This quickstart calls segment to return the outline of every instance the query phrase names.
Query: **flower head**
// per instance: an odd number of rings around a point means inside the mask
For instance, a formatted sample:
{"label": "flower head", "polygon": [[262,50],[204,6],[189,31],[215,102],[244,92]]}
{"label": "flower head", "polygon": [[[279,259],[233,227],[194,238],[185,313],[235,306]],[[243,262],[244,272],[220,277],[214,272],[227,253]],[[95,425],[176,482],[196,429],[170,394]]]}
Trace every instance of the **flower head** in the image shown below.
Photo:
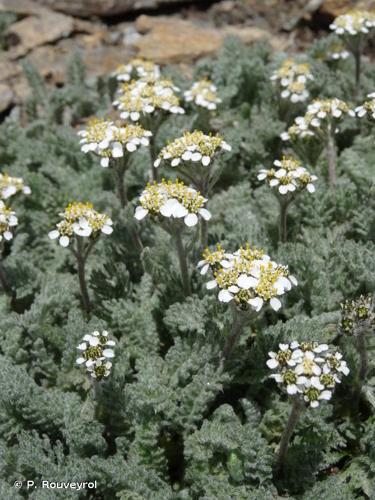
{"label": "flower head", "polygon": [[310,71],[310,66],[305,63],[298,63],[288,57],[282,64],[279,69],[274,72],[271,77],[271,80],[278,83],[280,87],[280,94],[283,99],[288,99],[293,103],[302,102],[308,99],[309,93],[306,86],[309,80],[313,80],[313,77]]}
{"label": "flower head", "polygon": [[190,90],[184,92],[184,97],[187,102],[194,102],[197,106],[205,108],[211,111],[216,109],[218,104],[223,101],[217,96],[217,88],[210,80],[204,79],[194,82]]}
{"label": "flower head", "polygon": [[147,80],[136,80],[129,83],[123,84],[119,90],[119,95],[117,99],[113,104],[120,112],[120,117],[125,120],[138,121],[144,116],[150,115],[158,111],[168,112],[174,114],[184,114],[185,112],[181,107],[176,93],[179,89],[173,85],[172,81],[159,79],[149,79]]}
{"label": "flower head", "polygon": [[207,135],[197,130],[193,132],[187,132],[180,138],[176,139],[162,149],[157,160],[155,161],[154,166],[158,167],[162,161],[167,161],[173,168],[185,162],[200,163],[204,166],[208,166],[219,152],[231,150],[231,146],[224,141],[222,137],[218,136]]}
{"label": "flower head", "polygon": [[111,121],[96,118],[88,122],[87,129],[77,132],[82,137],[80,141],[81,149],[84,153],[90,152],[94,152],[101,158],[100,163],[102,167],[108,167],[111,159],[122,158],[125,154],[134,152],[141,146],[149,146],[149,137],[153,134],[149,131],[144,129],[138,124],[129,124],[122,126],[117,125]]}
{"label": "flower head", "polygon": [[5,200],[11,197],[20,192],[27,195],[31,193],[31,190],[29,186],[25,185],[23,179],[18,177],[12,177],[5,173],[0,173],[0,199]]}
{"label": "flower head", "polygon": [[366,116],[375,120],[375,92],[368,94],[369,99],[365,101],[362,105],[355,108],[355,111],[358,117],[362,118],[362,117]]}
{"label": "flower head", "polygon": [[121,65],[115,70],[114,75],[118,81],[123,82],[128,82],[134,79],[140,78],[141,79],[147,79],[149,78],[156,79],[160,78],[160,67],[152,62],[139,58],[132,59],[126,64]]}
{"label": "flower head", "polygon": [[13,235],[12,231],[14,227],[18,225],[18,220],[14,212],[10,208],[6,206],[2,200],[0,200],[0,243],[3,239],[8,241],[12,239]]}
{"label": "flower head", "polygon": [[93,205],[90,203],[72,202],[65,209],[65,211],[59,214],[63,219],[56,225],[56,229],[51,231],[48,235],[50,239],[59,239],[59,244],[64,247],[68,246],[73,238],[77,236],[84,237],[97,237],[100,233],[111,234],[113,230],[112,225],[112,220],[106,215],[100,213],[93,209]]}
{"label": "flower head", "polygon": [[350,52],[345,48],[345,44],[340,41],[334,40],[328,47],[326,54],[326,59],[329,60],[334,60],[334,61],[347,59],[350,55]]}
{"label": "flower head", "polygon": [[139,220],[143,219],[146,215],[157,216],[164,218],[184,218],[184,223],[188,226],[195,226],[198,221],[198,215],[207,220],[211,219],[211,214],[204,206],[207,200],[196,190],[187,186],[181,181],[177,180],[173,182],[164,180],[160,183],[148,184],[139,199],[140,204],[136,207],[135,214],[135,218]]}
{"label": "flower head", "polygon": [[315,190],[314,182],[318,179],[315,175],[311,175],[302,164],[299,160],[289,157],[283,157],[283,159],[274,161],[275,168],[269,169],[260,169],[258,176],[258,180],[267,182],[270,187],[277,189],[278,193],[285,195],[291,192],[301,191],[305,189],[312,194]]}
{"label": "flower head", "polygon": [[340,330],[347,335],[351,336],[353,335],[357,335],[365,330],[372,331],[375,327],[375,314],[373,297],[370,295],[365,296],[361,295],[360,297],[354,300],[348,300],[341,304],[341,315]]}
{"label": "flower head", "polygon": [[272,261],[264,251],[247,244],[233,253],[227,253],[220,246],[216,252],[205,251],[203,255],[204,260],[197,265],[207,272],[206,265],[210,268],[214,279],[205,284],[207,289],[219,288],[218,300],[225,303],[233,301],[240,309],[252,308],[258,312],[267,302],[276,311],[280,309],[281,303],[278,297],[291,289],[293,285],[297,285],[297,280],[289,274],[288,268]]}
{"label": "flower head", "polygon": [[330,26],[330,27],[337,35],[353,37],[362,34],[368,34],[371,30],[375,28],[375,13],[363,10],[354,10],[348,12],[345,14],[338,16]]}
{"label": "flower head", "polygon": [[327,344],[320,344],[317,342],[305,342],[299,343],[294,341],[289,344],[279,344],[279,349],[276,353],[272,351],[268,353],[269,357],[267,361],[267,366],[276,372],[269,376],[274,379],[278,384],[287,394],[299,397],[309,406],[315,408],[319,406],[320,401],[331,399],[333,390],[336,384],[341,382],[342,376],[350,373],[346,363],[342,358],[341,353],[331,350]]}
{"label": "flower head", "polygon": [[108,360],[114,357],[114,352],[112,348],[115,344],[115,340],[109,340],[107,330],[101,331],[103,332],[95,331],[90,334],[86,334],[77,348],[80,352],[80,357],[76,359],[76,364],[85,366],[89,375],[96,380],[101,380],[109,376],[112,365],[112,363]]}
{"label": "flower head", "polygon": [[325,136],[328,127],[333,127],[334,132],[337,132],[337,123],[346,115],[353,117],[355,116],[355,112],[343,101],[334,97],[333,99],[317,99],[308,105],[306,113],[304,116],[300,116],[295,119],[294,125],[289,128],[287,134],[283,133],[280,137],[284,140],[293,140],[299,138],[304,138],[308,136],[316,137],[323,134]]}
{"label": "flower head", "polygon": [[208,248],[205,249],[202,255],[203,259],[199,261],[197,267],[201,268],[200,272],[203,276],[207,273],[210,268],[215,271],[221,267],[231,267],[231,261],[234,257],[233,254],[227,253],[225,251],[220,244],[217,244],[216,250],[212,251]]}

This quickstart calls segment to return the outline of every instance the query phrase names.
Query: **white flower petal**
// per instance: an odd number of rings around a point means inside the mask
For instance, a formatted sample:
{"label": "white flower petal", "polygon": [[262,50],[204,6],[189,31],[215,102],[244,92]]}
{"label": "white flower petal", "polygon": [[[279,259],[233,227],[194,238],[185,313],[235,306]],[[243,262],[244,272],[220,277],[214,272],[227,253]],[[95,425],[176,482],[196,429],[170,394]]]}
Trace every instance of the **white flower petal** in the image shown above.
{"label": "white flower petal", "polygon": [[219,301],[226,303],[230,302],[233,298],[233,295],[227,290],[221,290],[218,295]]}
{"label": "white flower petal", "polygon": [[197,224],[198,220],[198,218],[196,214],[188,214],[184,219],[185,224],[190,227],[194,226]]}
{"label": "white flower petal", "polygon": [[206,288],[208,289],[212,289],[217,287],[217,284],[216,280],[212,280],[208,282],[207,281]]}
{"label": "white flower petal", "polygon": [[248,303],[258,312],[260,311],[263,305],[263,299],[259,297],[255,297],[257,298],[249,299]]}
{"label": "white flower petal", "polygon": [[142,220],[149,212],[149,211],[141,206],[137,206],[135,212],[134,217],[138,220]]}
{"label": "white flower petal", "polygon": [[241,274],[243,275],[240,275],[237,281],[238,286],[243,289],[247,289],[256,287],[258,283],[258,281],[256,278],[249,276],[245,274]]}
{"label": "white flower petal", "polygon": [[59,240],[59,244],[63,247],[67,247],[69,244],[69,237],[67,236],[61,236]]}
{"label": "white flower petal", "polygon": [[58,230],[53,230],[48,233],[48,237],[51,239],[57,239],[60,235]]}
{"label": "white flower petal", "polygon": [[280,300],[275,297],[274,297],[270,299],[270,304],[273,310],[277,311],[281,308],[281,304]]}
{"label": "white flower petal", "polygon": [[279,364],[279,362],[274,358],[268,359],[266,363],[269,368],[272,369],[276,368]]}
{"label": "white flower petal", "polygon": [[161,206],[160,211],[161,214],[166,217],[170,217],[173,215],[175,208],[176,204],[180,204],[179,203],[176,199],[169,199],[164,203],[165,204]]}
{"label": "white flower petal", "polygon": [[199,213],[202,217],[204,220],[208,221],[210,220],[212,216],[210,212],[206,209],[205,208],[201,208],[200,210],[199,208]]}
{"label": "white flower petal", "polygon": [[105,225],[101,228],[101,232],[108,235],[112,233],[113,231],[113,227],[109,225]]}

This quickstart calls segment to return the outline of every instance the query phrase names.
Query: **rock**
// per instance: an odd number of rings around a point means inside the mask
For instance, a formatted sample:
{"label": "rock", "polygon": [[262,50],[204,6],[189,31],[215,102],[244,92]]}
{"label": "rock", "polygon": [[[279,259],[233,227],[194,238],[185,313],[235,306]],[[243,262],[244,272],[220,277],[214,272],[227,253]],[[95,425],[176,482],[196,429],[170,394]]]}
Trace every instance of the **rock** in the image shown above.
{"label": "rock", "polygon": [[101,47],[86,50],[83,54],[84,60],[87,70],[88,75],[93,76],[97,76],[110,75],[116,68],[130,57],[130,53],[127,53],[115,46],[101,46]]}
{"label": "rock", "polygon": [[94,34],[100,34],[104,38],[107,33],[108,35],[108,29],[104,24],[97,22],[92,22],[76,18],[74,18],[74,32]]}
{"label": "rock", "polygon": [[[186,3],[186,0],[34,0],[39,4],[50,8],[59,11],[80,17],[99,16],[111,16],[133,11],[151,9],[156,9],[164,5],[180,3]],[[204,0],[188,0],[192,3],[197,3]],[[13,0],[7,0],[10,2]]]}
{"label": "rock", "polygon": [[62,38],[68,37],[74,31],[74,22],[71,17],[57,13],[44,10],[37,16],[31,16],[13,24],[8,29],[5,34],[8,44],[12,46],[9,53],[11,58],[17,58],[26,54],[34,48],[47,43],[54,42]]}
{"label": "rock", "polygon": [[10,61],[4,52],[0,52],[0,80],[2,81],[10,79],[17,76],[21,73],[22,73],[22,69],[19,65],[19,64],[13,61]]}
{"label": "rock", "polygon": [[25,101],[25,99],[29,97],[31,93],[31,90],[27,80],[24,75],[20,75],[11,83],[11,87],[14,94],[14,99],[15,103],[21,103]]}
{"label": "rock", "polygon": [[170,17],[155,17],[142,15],[136,21],[136,29],[143,35],[140,39],[135,41],[134,46],[138,51],[137,55],[154,61],[158,63],[172,63],[191,62],[202,57],[214,54],[221,47],[226,36],[235,35],[247,44],[262,40],[267,40],[276,48],[280,50],[286,46],[285,39],[273,37],[268,31],[253,27],[231,26],[219,29],[193,24],[192,22]]}
{"label": "rock", "polygon": [[25,15],[29,15],[38,14],[44,10],[46,10],[34,1],[30,0],[0,0],[0,11],[11,12],[24,16]]}
{"label": "rock", "polygon": [[334,18],[342,14],[343,14],[349,10],[353,9],[374,10],[374,0],[365,0],[354,2],[351,0],[324,0],[323,4],[320,9],[320,13],[328,15]]}
{"label": "rock", "polygon": [[10,87],[6,84],[4,83],[0,83],[0,113],[4,112],[5,111],[12,105],[14,96],[12,91]]}
{"label": "rock", "polygon": [[62,40],[53,46],[49,45],[35,48],[27,57],[27,60],[31,62],[48,82],[54,84],[64,84],[66,77],[66,70],[69,57],[77,51],[79,52],[84,63],[87,73],[90,77],[107,75],[112,72],[130,56],[115,46],[107,46],[102,44],[99,40],[88,35]]}
{"label": "rock", "polygon": [[64,83],[66,74],[66,59],[69,55],[60,48],[56,46],[47,46],[36,47],[26,58],[48,82],[55,84],[60,84]]}
{"label": "rock", "polygon": [[64,55],[61,62],[66,66],[67,58],[79,49],[88,77],[108,75],[114,71],[119,65],[124,63],[131,56],[125,49],[117,46],[111,46],[100,44],[94,44],[86,38],[82,37],[80,40],[76,38],[72,39],[61,40],[58,45],[58,47]]}

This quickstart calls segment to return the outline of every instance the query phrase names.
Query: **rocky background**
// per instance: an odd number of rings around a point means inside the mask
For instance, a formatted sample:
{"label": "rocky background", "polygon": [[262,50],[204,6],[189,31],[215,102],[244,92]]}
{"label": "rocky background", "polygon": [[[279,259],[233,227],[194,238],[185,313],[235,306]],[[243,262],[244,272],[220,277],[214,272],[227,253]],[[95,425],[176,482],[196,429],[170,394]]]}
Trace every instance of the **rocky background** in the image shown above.
{"label": "rocky background", "polygon": [[174,63],[187,65],[204,56],[215,54],[227,35],[234,34],[249,44],[266,38],[277,50],[299,51],[314,38],[326,32],[332,19],[351,7],[369,7],[374,5],[374,0],[361,1],[347,0],[233,0],[212,1],[196,0],[0,0],[0,116],[6,116],[14,106],[20,103],[28,95],[28,86],[22,70],[22,62],[26,57],[51,85],[63,86],[67,58],[76,51],[80,51],[89,76],[93,77],[110,73],[120,64],[135,55],[151,59],[160,64]]}

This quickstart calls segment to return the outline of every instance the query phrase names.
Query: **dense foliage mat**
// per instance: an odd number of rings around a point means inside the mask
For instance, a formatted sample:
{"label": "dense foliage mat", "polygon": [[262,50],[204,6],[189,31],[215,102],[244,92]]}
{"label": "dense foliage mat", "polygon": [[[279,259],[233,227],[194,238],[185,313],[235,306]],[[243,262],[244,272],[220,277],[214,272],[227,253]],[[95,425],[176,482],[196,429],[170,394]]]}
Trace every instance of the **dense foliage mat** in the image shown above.
{"label": "dense foliage mat", "polygon": [[[148,219],[139,223],[133,218],[138,197],[149,179],[150,157],[146,147],[133,154],[125,178],[130,202],[124,209],[117,198],[109,169],[101,168],[96,157],[82,153],[77,132],[91,115],[106,116],[114,96],[113,79],[86,81],[82,61],[75,55],[68,66],[69,81],[63,89],[50,90],[31,66],[25,66],[32,92],[21,113],[13,112],[0,126],[0,162],[2,171],[23,178],[33,193],[18,198],[12,204],[20,223],[12,241],[3,245],[2,264],[13,290],[0,296],[0,498],[5,499],[97,498],[144,499],[330,499],[375,498],[375,391],[374,352],[368,339],[369,368],[364,386],[358,395],[358,356],[354,339],[340,331],[341,303],[375,291],[374,121],[344,117],[336,139],[338,148],[336,189],[329,189],[325,154],[308,168],[318,177],[315,194],[302,193],[288,212],[288,235],[285,242],[278,242],[279,206],[269,187],[256,178],[260,168],[271,168],[274,160],[294,151],[279,137],[307,107],[305,101],[282,106],[271,76],[283,58],[264,44],[248,48],[229,38],[217,58],[201,61],[194,69],[196,77],[208,76],[216,85],[222,101],[208,123],[191,107],[185,115],[171,115],[160,127],[155,146],[157,150],[187,130],[198,128],[219,132],[233,148],[225,156],[222,173],[206,205],[213,216],[208,223],[208,245],[213,249],[218,242],[231,251],[246,243],[264,248],[274,259],[288,265],[299,284],[285,296],[279,313],[265,306],[239,338],[229,358],[223,361],[222,352],[231,324],[230,309],[206,286],[197,266],[202,250],[192,231],[184,232],[184,242],[188,247],[192,294],[186,298],[180,281],[178,261],[173,242],[162,228]],[[282,477],[274,474],[275,455],[291,406],[269,375],[268,352],[278,349],[279,342],[301,341],[313,340],[339,347],[351,369],[329,402],[305,411],[293,432]],[[83,311],[73,254],[48,239],[62,209],[72,200],[91,201],[96,209],[112,216],[114,232],[99,241],[87,264],[87,279],[93,307],[89,320]],[[318,41],[302,59],[309,62],[314,79],[310,86],[311,98],[338,98],[356,107],[374,90],[375,65],[363,65],[360,92],[353,98],[353,59],[326,62],[320,56],[325,44]],[[85,371],[76,365],[77,347],[84,334],[105,328],[116,341],[112,372],[96,392]],[[97,481],[97,490],[81,490],[13,489],[14,480]],[[182,90],[190,85],[175,67],[163,69]],[[145,248],[141,255],[131,237],[136,227]],[[165,178],[176,178],[175,170],[160,170]]]}

